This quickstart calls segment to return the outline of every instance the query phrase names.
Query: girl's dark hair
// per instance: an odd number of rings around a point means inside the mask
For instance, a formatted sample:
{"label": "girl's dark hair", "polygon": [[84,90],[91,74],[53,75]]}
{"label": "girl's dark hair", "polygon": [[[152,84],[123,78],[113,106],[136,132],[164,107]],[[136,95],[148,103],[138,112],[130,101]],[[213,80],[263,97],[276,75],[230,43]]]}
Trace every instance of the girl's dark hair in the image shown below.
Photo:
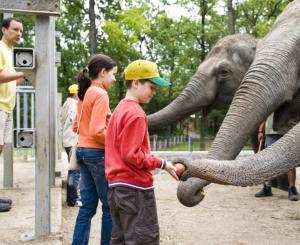
{"label": "girl's dark hair", "polygon": [[3,19],[2,23],[2,27],[6,28],[7,30],[10,26],[10,24],[13,20],[14,21],[21,23],[22,23],[21,20],[18,19],[14,17],[8,17],[10,18]]}
{"label": "girl's dark hair", "polygon": [[78,95],[79,99],[83,101],[85,93],[90,86],[92,80],[97,78],[99,73],[102,69],[108,71],[117,66],[116,62],[113,60],[108,56],[102,54],[93,55],[89,62],[87,68],[85,68],[79,72],[77,79],[79,87],[78,90]]}

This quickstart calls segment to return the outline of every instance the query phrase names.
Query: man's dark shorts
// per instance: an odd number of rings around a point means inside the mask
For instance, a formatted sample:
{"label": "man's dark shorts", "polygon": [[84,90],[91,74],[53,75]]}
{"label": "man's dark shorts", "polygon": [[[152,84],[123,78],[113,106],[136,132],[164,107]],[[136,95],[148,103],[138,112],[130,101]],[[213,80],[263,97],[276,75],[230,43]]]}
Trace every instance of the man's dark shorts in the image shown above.
{"label": "man's dark shorts", "polygon": [[109,189],[109,201],[113,225],[111,241],[111,244],[115,245],[120,244],[133,245],[137,245],[141,244],[146,245],[155,245],[159,244],[159,229],[156,205],[154,190],[147,190],[147,191],[124,187],[113,187]]}

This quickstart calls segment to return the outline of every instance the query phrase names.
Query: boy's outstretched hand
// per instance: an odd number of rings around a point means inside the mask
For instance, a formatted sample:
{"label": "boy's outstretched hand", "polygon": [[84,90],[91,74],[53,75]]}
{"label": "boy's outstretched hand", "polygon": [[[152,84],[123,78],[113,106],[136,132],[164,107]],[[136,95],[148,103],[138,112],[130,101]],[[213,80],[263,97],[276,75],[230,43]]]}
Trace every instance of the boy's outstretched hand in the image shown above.
{"label": "boy's outstretched hand", "polygon": [[176,167],[171,163],[173,162],[166,161],[164,170],[166,170],[175,180],[179,181],[179,178],[176,173]]}

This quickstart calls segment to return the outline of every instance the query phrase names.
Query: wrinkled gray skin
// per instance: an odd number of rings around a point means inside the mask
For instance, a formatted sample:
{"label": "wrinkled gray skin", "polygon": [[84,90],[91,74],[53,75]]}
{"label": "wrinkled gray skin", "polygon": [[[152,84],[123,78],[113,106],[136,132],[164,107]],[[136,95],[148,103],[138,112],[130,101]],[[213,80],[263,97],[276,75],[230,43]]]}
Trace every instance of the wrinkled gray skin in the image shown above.
{"label": "wrinkled gray skin", "polygon": [[219,108],[229,106],[237,89],[254,58],[255,54],[256,40],[248,34],[235,34],[237,35],[228,36],[219,40],[206,57],[205,61],[200,64],[196,72],[190,80],[186,87],[178,97],[167,106],[161,110],[148,116],[148,125],[150,129],[153,129],[165,127],[203,109],[209,110],[213,108]]}
{"label": "wrinkled gray skin", "polygon": [[266,180],[270,179],[298,166],[300,166],[300,122],[295,127],[275,143],[266,149],[250,157],[234,160],[227,160],[227,161],[207,159],[202,159],[188,163],[183,160],[179,160],[187,166],[189,176],[201,178],[214,183],[239,186],[248,186],[260,184]]}
{"label": "wrinkled gray skin", "polygon": [[[261,122],[265,120],[269,114],[280,107],[281,115],[291,115],[292,111],[299,111],[299,91],[300,81],[299,77],[300,59],[300,0],[295,0],[288,5],[284,11],[277,19],[270,33],[263,39],[259,41],[257,45],[255,58],[233,99],[232,103],[208,154],[208,159],[230,160],[235,158],[241,150],[249,137],[255,130]],[[192,178],[180,183],[177,193],[179,200],[189,206],[195,205],[200,201],[198,192],[211,181],[218,183],[244,186],[261,183],[265,180],[284,172],[299,165],[300,159],[299,150],[300,129],[299,125],[271,147],[252,157],[242,160],[229,161],[197,160],[190,163],[190,176],[206,178],[206,180]],[[277,118],[284,125],[284,119],[278,113]]]}

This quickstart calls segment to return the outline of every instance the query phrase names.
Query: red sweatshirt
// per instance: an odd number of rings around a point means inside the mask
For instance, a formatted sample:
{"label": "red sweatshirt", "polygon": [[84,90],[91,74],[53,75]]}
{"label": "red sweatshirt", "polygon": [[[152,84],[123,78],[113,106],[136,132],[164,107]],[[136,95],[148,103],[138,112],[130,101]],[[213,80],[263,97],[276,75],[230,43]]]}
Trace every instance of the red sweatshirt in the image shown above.
{"label": "red sweatshirt", "polygon": [[137,102],[129,99],[122,99],[111,116],[106,135],[105,156],[105,169],[108,182],[110,187],[119,186],[125,186],[144,190],[153,189],[153,181],[152,170],[163,167],[163,161],[150,154],[150,144],[148,132],[146,114]]}

